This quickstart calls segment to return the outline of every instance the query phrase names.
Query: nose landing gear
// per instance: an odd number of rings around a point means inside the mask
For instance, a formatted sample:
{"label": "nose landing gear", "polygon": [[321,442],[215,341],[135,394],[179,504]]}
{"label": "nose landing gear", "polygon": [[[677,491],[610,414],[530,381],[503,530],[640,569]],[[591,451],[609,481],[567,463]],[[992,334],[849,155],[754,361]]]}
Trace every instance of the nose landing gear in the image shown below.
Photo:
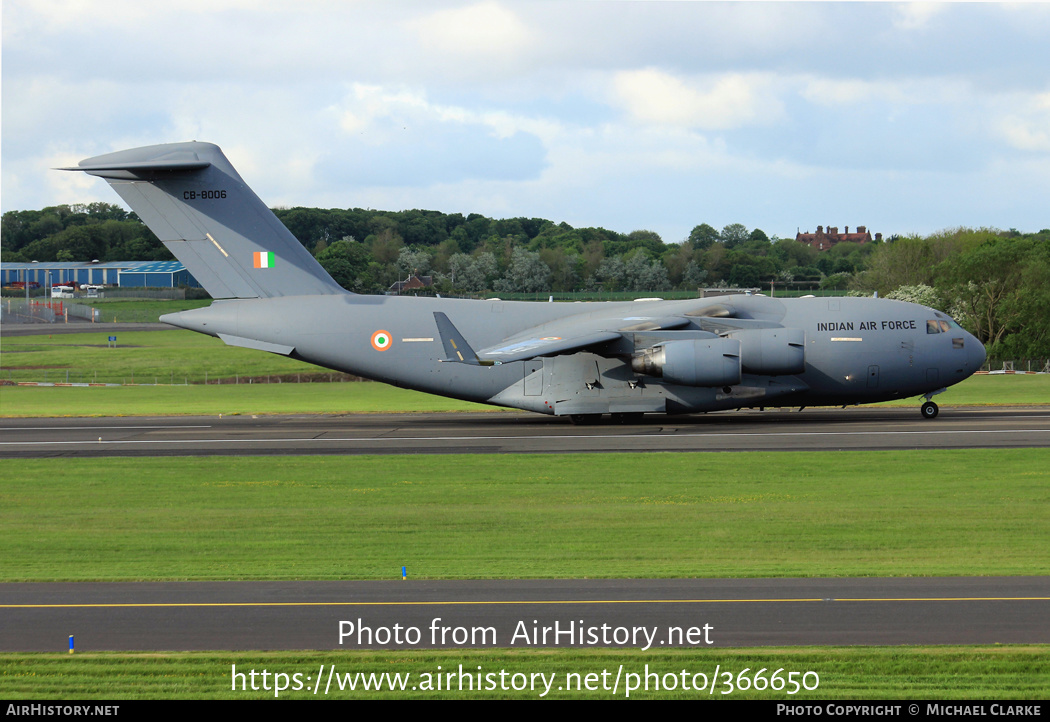
{"label": "nose landing gear", "polygon": [[924,419],[933,419],[937,417],[939,412],[939,408],[937,404],[932,401],[932,397],[945,391],[946,387],[941,388],[924,394],[925,402],[920,409],[921,414]]}

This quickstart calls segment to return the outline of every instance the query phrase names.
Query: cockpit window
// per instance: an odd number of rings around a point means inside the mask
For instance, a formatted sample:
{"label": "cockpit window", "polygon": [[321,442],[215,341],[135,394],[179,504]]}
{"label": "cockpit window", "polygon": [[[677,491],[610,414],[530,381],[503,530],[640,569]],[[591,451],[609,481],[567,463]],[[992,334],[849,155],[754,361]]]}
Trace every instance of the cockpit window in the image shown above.
{"label": "cockpit window", "polygon": [[956,322],[950,318],[947,320],[927,320],[927,334],[949,333],[952,329],[961,329],[961,326]]}

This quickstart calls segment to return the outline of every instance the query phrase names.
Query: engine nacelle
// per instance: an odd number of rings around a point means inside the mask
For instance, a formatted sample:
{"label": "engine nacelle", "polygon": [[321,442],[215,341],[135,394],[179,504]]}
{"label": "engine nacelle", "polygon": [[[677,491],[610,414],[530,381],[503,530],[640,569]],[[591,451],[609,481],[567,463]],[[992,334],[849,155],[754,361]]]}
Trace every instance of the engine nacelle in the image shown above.
{"label": "engine nacelle", "polygon": [[713,338],[670,341],[641,352],[632,359],[632,368],[639,373],[663,378],[671,382],[688,386],[709,387],[732,386],[741,382],[741,373],[740,341],[728,338]]}
{"label": "engine nacelle", "polygon": [[742,367],[745,372],[761,375],[791,375],[803,373],[805,369],[805,333],[803,329],[793,328],[760,328],[729,332],[728,337],[739,341]]}

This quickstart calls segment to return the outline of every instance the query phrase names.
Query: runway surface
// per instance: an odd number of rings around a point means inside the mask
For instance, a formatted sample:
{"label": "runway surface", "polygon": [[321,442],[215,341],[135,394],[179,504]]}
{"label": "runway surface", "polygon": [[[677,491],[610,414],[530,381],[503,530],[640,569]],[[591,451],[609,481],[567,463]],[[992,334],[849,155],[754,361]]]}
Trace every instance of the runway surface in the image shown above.
{"label": "runway surface", "polygon": [[69,635],[74,635],[77,651],[116,650],[382,649],[494,647],[631,648],[833,645],[966,644],[1050,643],[1050,578],[974,578],[621,580],[506,580],[472,581],[0,584],[0,651],[65,651]]}
{"label": "runway surface", "polygon": [[936,420],[921,419],[917,408],[872,408],[740,411],[681,417],[652,416],[630,425],[573,426],[567,419],[524,413],[364,414],[338,416],[271,416],[0,419],[0,458],[139,456],[460,453],[554,453],[670,451],[680,452],[774,450],[1011,448],[1045,448],[1050,445],[1050,408],[945,408]]}

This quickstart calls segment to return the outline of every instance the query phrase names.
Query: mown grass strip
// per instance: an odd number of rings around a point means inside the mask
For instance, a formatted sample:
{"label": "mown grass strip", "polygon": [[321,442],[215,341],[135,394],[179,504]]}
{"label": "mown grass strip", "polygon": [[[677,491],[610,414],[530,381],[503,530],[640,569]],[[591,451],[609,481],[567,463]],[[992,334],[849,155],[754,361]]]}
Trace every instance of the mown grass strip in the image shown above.
{"label": "mown grass strip", "polygon": [[[635,675],[631,699],[774,699],[790,703],[820,700],[884,699],[949,700],[1000,699],[1041,700],[1050,694],[1050,653],[1045,646],[967,646],[963,647],[680,649],[645,652],[603,649],[409,651],[405,652],[257,652],[0,654],[0,676],[6,697],[50,700],[219,699],[434,699],[538,699],[546,687],[537,677],[535,690],[528,687],[533,674],[541,673],[553,681],[547,699],[624,699],[628,673]],[[779,669],[783,680],[790,672],[816,672],[818,688],[797,692],[735,688],[741,672],[750,678],[763,669],[766,681]],[[289,689],[274,695],[274,673],[286,674]],[[453,673],[453,689],[448,691],[446,676],[438,692],[436,675]],[[406,689],[391,692],[388,688],[393,676],[398,674]],[[383,684],[384,690],[362,689],[364,678]],[[315,696],[313,689],[322,664],[326,677]],[[333,682],[326,696],[327,672],[334,664]],[[611,691],[617,672],[623,672],[616,695]],[[809,674],[806,685],[813,688],[815,677]],[[710,680],[719,671],[713,693]],[[243,678],[233,679],[234,666]],[[264,690],[263,669],[269,673]],[[706,681],[705,691],[693,689]],[[649,671],[649,690],[643,689]]]}
{"label": "mown grass strip", "polygon": [[[1042,374],[994,374],[973,376],[937,395],[932,399],[941,406],[992,406],[996,405],[1017,406],[1050,404],[1050,375]],[[918,406],[921,400],[917,397],[885,403],[889,406]]]}
{"label": "mown grass strip", "polygon": [[[279,376],[292,377],[299,375],[308,377],[328,370],[281,356],[226,345],[219,339],[185,330],[173,329],[164,331],[118,332],[88,332],[81,334],[34,335],[4,338],[0,364],[0,379],[14,381],[142,384],[203,383],[207,380]],[[113,334],[118,339],[112,348],[108,339]]]}
{"label": "mown grass strip", "polygon": [[78,298],[72,302],[89,306],[99,310],[101,314],[100,322],[111,323],[156,323],[161,315],[204,307],[212,304],[212,299],[172,300],[164,300],[125,298],[112,298],[98,299]]}
{"label": "mown grass strip", "polygon": [[469,411],[497,411],[496,407],[440,397],[374,382],[347,382],[343,383],[260,383],[234,385],[182,386],[62,387],[0,387],[0,416],[13,417],[97,416],[132,416],[292,414],[394,413]]}
{"label": "mown grass strip", "polygon": [[416,578],[691,577],[979,575],[1038,575],[1050,572],[1050,449],[682,454],[291,457],[267,458],[42,459],[3,462],[0,472],[0,580],[395,579],[406,564]]}
{"label": "mown grass strip", "polygon": [[[496,411],[496,407],[444,398],[373,382],[321,383],[278,383],[276,376],[269,382],[234,385],[184,386],[60,387],[0,387],[0,416],[16,417],[71,416],[125,416],[271,414],[328,414],[385,412]],[[1025,405],[1050,404],[1050,376],[1034,375],[975,376],[934,398],[943,407],[969,405]],[[904,399],[887,405],[919,408],[920,399]]]}

